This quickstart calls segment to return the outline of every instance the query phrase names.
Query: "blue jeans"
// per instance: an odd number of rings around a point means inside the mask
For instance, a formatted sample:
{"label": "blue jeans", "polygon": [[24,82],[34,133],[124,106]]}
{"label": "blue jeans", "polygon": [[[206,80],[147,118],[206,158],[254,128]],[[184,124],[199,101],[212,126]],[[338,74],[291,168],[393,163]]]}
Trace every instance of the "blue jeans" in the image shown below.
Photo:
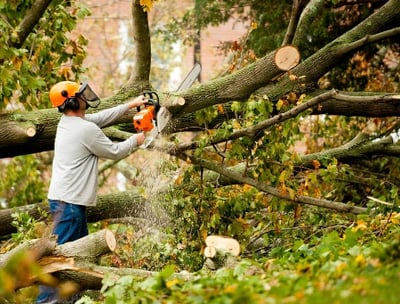
{"label": "blue jeans", "polygon": [[[50,210],[54,221],[53,234],[57,235],[57,244],[62,244],[67,242],[76,240],[87,235],[88,235],[88,230],[86,218],[86,207],[84,206],[49,199]],[[56,303],[59,297],[57,289],[52,287],[40,285],[39,288],[39,293],[36,303]]]}

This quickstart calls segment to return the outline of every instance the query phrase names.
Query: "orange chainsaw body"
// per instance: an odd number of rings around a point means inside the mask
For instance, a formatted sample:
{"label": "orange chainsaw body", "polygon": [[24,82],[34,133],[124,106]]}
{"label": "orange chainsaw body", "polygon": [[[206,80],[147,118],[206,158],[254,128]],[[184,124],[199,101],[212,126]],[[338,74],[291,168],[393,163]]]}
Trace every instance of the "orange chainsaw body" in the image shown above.
{"label": "orange chainsaw body", "polygon": [[134,115],[133,122],[134,126],[137,131],[142,131],[146,132],[150,131],[154,128],[155,110],[155,106],[153,105],[149,105],[142,109]]}

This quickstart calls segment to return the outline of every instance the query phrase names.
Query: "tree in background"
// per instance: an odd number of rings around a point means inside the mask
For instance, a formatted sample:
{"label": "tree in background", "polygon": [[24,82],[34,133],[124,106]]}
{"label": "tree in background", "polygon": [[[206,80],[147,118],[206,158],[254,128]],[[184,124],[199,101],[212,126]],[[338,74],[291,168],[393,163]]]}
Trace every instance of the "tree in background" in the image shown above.
{"label": "tree in background", "polygon": [[[263,1],[196,1],[193,10],[158,30],[167,33],[168,43],[187,37],[196,38],[207,25],[223,22],[233,15],[239,20],[251,20],[252,27],[243,39],[224,46],[231,55],[230,69],[216,78],[181,92],[160,92],[161,104],[173,114],[173,118],[152,149],[174,158],[163,164],[164,175],[154,173],[152,182],[161,187],[165,207],[174,220],[173,232],[181,248],[191,248],[192,252],[198,252],[205,237],[213,232],[233,236],[245,244],[261,238],[262,249],[280,248],[280,254],[284,255],[281,245],[286,239],[275,237],[284,225],[305,228],[305,223],[322,224],[333,214],[320,211],[327,209],[342,213],[367,214],[371,211],[396,211],[398,204],[398,135],[399,46],[398,42],[400,1],[310,1]],[[51,150],[58,116],[55,110],[35,110],[25,105],[25,111],[4,112],[0,118],[5,131],[0,137],[0,157],[12,157]],[[134,1],[132,9],[133,64],[127,80],[118,92],[102,101],[103,108],[119,103],[153,86],[150,77],[152,56],[148,14],[155,1]],[[57,60],[50,73],[44,73],[39,77],[53,77],[47,81],[28,84],[31,76],[27,74],[23,92],[29,92],[34,86],[36,95],[46,101],[45,93],[51,84],[64,77],[76,80],[82,70],[62,69],[68,48],[62,42],[56,50],[46,47]],[[71,16],[79,16],[80,10],[71,2],[56,3],[44,7],[28,37],[34,37],[36,32],[45,29],[59,9]],[[101,209],[91,221],[122,216],[117,207],[132,201],[132,192],[125,192],[111,199],[103,198],[113,209]],[[134,132],[129,114],[117,125],[106,130],[115,141],[122,140]],[[202,261],[174,251],[168,257],[181,267],[192,263],[194,270]],[[19,45],[6,44],[13,54],[25,54],[30,46],[27,40]],[[1,101],[4,107],[17,88],[16,77],[14,81]],[[167,182],[170,187],[163,188],[158,178],[165,177],[166,171],[175,177]],[[2,61],[14,71],[14,56],[7,55]],[[312,230],[304,229],[297,236],[305,240]],[[61,18],[53,21],[62,28],[69,24]],[[16,10],[21,21],[30,10]],[[133,182],[139,187],[141,181],[149,182],[140,175]],[[273,233],[266,238],[267,227],[273,227]],[[17,33],[18,21],[10,29]]]}

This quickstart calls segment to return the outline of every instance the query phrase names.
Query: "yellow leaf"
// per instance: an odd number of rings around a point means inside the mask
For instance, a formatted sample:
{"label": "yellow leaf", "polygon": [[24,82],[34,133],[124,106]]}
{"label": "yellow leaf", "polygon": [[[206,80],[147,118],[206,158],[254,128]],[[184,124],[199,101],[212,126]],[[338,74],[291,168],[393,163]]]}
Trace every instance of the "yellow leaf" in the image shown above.
{"label": "yellow leaf", "polygon": [[399,225],[400,223],[400,213],[394,213],[391,218],[391,222],[394,224]]}
{"label": "yellow leaf", "polygon": [[289,188],[287,188],[287,189],[289,193],[290,199],[294,200],[295,196],[295,191],[293,189]]}
{"label": "yellow leaf", "polygon": [[175,180],[175,184],[177,185],[181,185],[183,181],[183,175],[180,174]]}
{"label": "yellow leaf", "polygon": [[227,293],[232,293],[236,291],[237,287],[237,286],[235,283],[234,285],[230,285],[224,288],[226,289],[224,291]]}
{"label": "yellow leaf", "polygon": [[234,129],[240,129],[241,128],[240,124],[236,119],[235,121],[234,119],[233,124]]}
{"label": "yellow leaf", "polygon": [[340,275],[343,273],[343,269],[344,271],[347,267],[347,263],[343,262],[341,263],[339,263],[336,267],[336,272],[339,276]]}
{"label": "yellow leaf", "polygon": [[279,99],[276,105],[277,110],[280,110],[284,104],[284,101],[281,99]]}
{"label": "yellow leaf", "polygon": [[357,223],[356,230],[367,230],[368,227],[367,226],[366,222],[362,220],[358,220]]}
{"label": "yellow leaf", "polygon": [[2,288],[2,292],[7,293],[11,293],[15,290],[16,284],[16,278],[11,274],[6,271],[3,271],[1,268],[0,270],[0,278],[2,278],[2,282],[3,284]]}
{"label": "yellow leaf", "polygon": [[315,169],[316,169],[320,168],[321,164],[319,161],[314,159],[313,161],[312,159],[312,164]]}
{"label": "yellow leaf", "polygon": [[298,105],[302,104],[303,103],[306,96],[305,94],[301,94],[298,99],[297,104]]}
{"label": "yellow leaf", "polygon": [[140,0],[140,4],[144,9],[145,11],[149,11],[151,10],[153,5],[153,1],[151,0]]}
{"label": "yellow leaf", "polygon": [[284,171],[286,170],[282,171],[279,177],[279,182],[280,184],[284,184],[286,179],[286,171]]}
{"label": "yellow leaf", "polygon": [[366,261],[365,257],[363,255],[359,254],[359,256],[358,254],[355,260],[358,265],[365,265]]}
{"label": "yellow leaf", "polygon": [[243,191],[246,192],[250,191],[254,188],[253,187],[247,184],[246,183],[243,187]]}
{"label": "yellow leaf", "polygon": [[168,288],[170,288],[175,285],[179,283],[179,280],[177,279],[173,279],[166,282],[167,289]]}
{"label": "yellow leaf", "polygon": [[208,235],[208,233],[207,229],[202,229],[200,232],[200,234],[203,240],[207,240],[206,239]]}

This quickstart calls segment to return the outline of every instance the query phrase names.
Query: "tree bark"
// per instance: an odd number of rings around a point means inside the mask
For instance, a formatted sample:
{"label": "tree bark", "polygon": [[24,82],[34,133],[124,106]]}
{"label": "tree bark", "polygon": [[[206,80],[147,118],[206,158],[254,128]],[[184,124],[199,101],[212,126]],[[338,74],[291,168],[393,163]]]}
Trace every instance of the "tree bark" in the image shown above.
{"label": "tree bark", "polygon": [[[103,267],[95,264],[96,259],[105,254],[114,251],[116,247],[116,240],[113,233],[107,229],[103,229],[75,241],[56,246],[55,240],[47,238],[28,241],[5,254],[0,255],[0,266],[4,267],[13,255],[26,250],[32,257],[32,263],[35,259],[41,267],[41,273],[46,274],[50,274],[59,280],[50,279],[42,280],[43,275],[38,276],[33,276],[28,280],[21,281],[19,285],[15,285],[16,289],[30,285],[38,281],[42,284],[49,283],[53,285],[58,284],[63,281],[73,281],[79,286],[80,290],[85,290],[90,289],[99,290],[102,286],[102,281],[106,274],[112,274],[117,278],[124,275],[132,275],[141,279],[155,275],[158,272],[147,271],[138,269]],[[180,273],[175,273],[172,277],[189,280],[194,278],[194,274],[184,272]]]}
{"label": "tree bark", "polygon": [[[369,43],[378,41],[384,37],[378,33],[386,31],[388,26],[393,29],[400,25],[400,21],[398,17],[400,13],[400,0],[391,0],[374,13],[350,30],[328,44],[318,51],[307,58],[291,71],[291,74],[305,77],[305,88],[315,86],[316,81],[335,66],[347,55]],[[262,88],[256,93],[260,95],[267,95],[271,101],[276,101],[281,96],[297,88],[297,84],[290,79],[288,73],[279,79],[279,82],[275,84],[270,84]],[[396,30],[387,32],[393,37],[400,34]],[[302,30],[307,31],[307,27]],[[297,41],[295,37],[294,44]],[[313,8],[308,11],[312,12]]]}
{"label": "tree bark", "polygon": [[42,17],[47,8],[53,0],[36,0],[33,4],[31,8],[25,16],[24,18],[17,28],[18,37],[18,41],[13,41],[12,44],[15,48],[20,48],[23,44],[28,36],[33,30],[33,29]]}
{"label": "tree bark", "polygon": [[227,168],[219,164],[208,161],[204,159],[200,159],[193,156],[186,155],[192,162],[212,171],[217,172],[227,177],[252,186],[262,191],[284,200],[296,203],[310,205],[324,208],[334,210],[338,212],[344,212],[358,214],[365,213],[368,209],[341,202],[331,201],[324,199],[315,198],[303,195],[299,195],[273,187],[249,177],[243,175]]}
{"label": "tree bark", "polygon": [[132,3],[133,36],[134,42],[135,54],[133,58],[135,59],[135,63],[128,84],[137,85],[137,82],[141,82],[145,87],[149,88],[149,79],[151,63],[151,47],[150,34],[148,22],[148,15],[140,4],[140,0],[133,0]]}
{"label": "tree bark", "polygon": [[[175,120],[184,115],[213,105],[225,103],[237,100],[245,100],[256,91],[261,96],[266,95],[271,102],[275,102],[281,96],[293,90],[297,89],[300,84],[290,79],[288,73],[284,74],[274,63],[274,51],[264,57],[230,75],[218,78],[209,82],[194,87],[184,92],[176,92],[169,94],[174,97],[182,97],[185,101],[184,105],[167,105]],[[368,43],[384,38],[397,36],[399,32],[395,26],[399,26],[400,0],[390,0],[373,14],[351,30],[339,37],[311,56],[307,58],[291,71],[291,75],[304,76],[306,90],[313,86],[316,80],[327,72],[347,55]],[[17,114],[13,113],[0,115],[0,122],[7,132],[0,132],[0,157],[9,157],[43,151],[52,150],[57,122],[59,117],[55,110],[41,110],[28,113]],[[144,87],[130,83],[109,101],[103,102],[102,107],[121,102],[139,93]],[[27,122],[31,123],[36,131],[35,136],[21,135],[21,129],[18,125]],[[132,124],[132,116],[126,116],[121,122]],[[362,115],[362,105],[353,104],[357,111]],[[382,116],[378,110],[375,115],[377,117]],[[325,113],[335,115],[335,113],[325,111]],[[378,33],[385,30],[387,31],[382,35]],[[280,76],[277,82],[271,82]],[[392,115],[398,115],[398,110]],[[389,26],[393,30],[386,30]],[[329,107],[332,111],[335,107]],[[174,121],[170,124],[174,126]],[[387,115],[386,111],[383,115]]]}
{"label": "tree bark", "polygon": [[54,250],[56,246],[56,241],[55,236],[51,238],[46,238],[30,240],[21,244],[20,245],[5,253],[0,255],[0,266],[3,267],[9,262],[11,258],[19,253],[25,252],[29,252],[30,256],[31,256],[32,260],[36,260],[43,256],[50,254]]}
{"label": "tree bark", "polygon": [[[19,113],[0,113],[0,123],[2,127],[2,132],[0,132],[0,158],[3,158],[29,154],[46,151],[50,151],[54,149],[54,141],[58,122],[60,118],[60,113],[55,109],[46,109],[42,110]],[[125,123],[131,126],[131,131],[134,131],[132,123],[132,114],[130,113],[120,118],[115,124]],[[113,105],[110,101],[104,100],[99,110],[109,107]],[[116,133],[116,131],[112,131],[111,136],[118,137],[126,137],[126,134]],[[122,98],[128,98],[125,94]],[[120,101],[116,97],[115,102]],[[34,136],[30,130],[34,130]]]}
{"label": "tree bark", "polygon": [[374,117],[391,117],[400,115],[400,95],[396,94],[372,93],[342,92],[342,94],[334,98],[326,100],[319,106],[313,109],[312,115],[318,115],[323,114],[347,116]]}
{"label": "tree bark", "polygon": [[372,155],[400,156],[400,148],[393,144],[392,138],[389,136],[385,136],[372,141],[367,134],[360,133],[353,139],[349,142],[339,147],[316,153],[308,154],[301,157],[301,161],[298,165],[302,167],[306,167],[313,168],[312,162],[313,160],[336,159],[341,162],[346,163],[352,163],[364,159],[369,159]]}
{"label": "tree bark", "polygon": [[[97,205],[94,207],[89,207],[87,210],[87,216],[88,222],[94,222],[106,219],[130,217],[145,218],[148,223],[159,223],[163,221],[159,216],[159,214],[150,204],[145,201],[143,197],[134,191],[130,191],[128,192],[123,192],[115,193],[98,197]],[[49,208],[47,203],[40,203],[9,209],[0,210],[0,236],[4,236],[16,232],[16,228],[12,226],[12,214],[18,212],[23,212],[27,213],[36,220],[39,220],[43,211],[49,214]]]}
{"label": "tree bark", "polygon": [[[37,261],[41,268],[41,273],[46,274],[50,274],[60,272],[71,272],[70,277],[80,286],[101,286],[101,280],[104,276],[103,274],[92,270],[88,265],[92,263],[102,255],[115,250],[116,246],[116,240],[113,233],[109,229],[104,229],[91,234],[75,241],[56,246],[54,238],[45,238],[26,242],[5,254],[0,256],[0,266],[4,267],[11,258],[16,254],[22,252],[26,252],[30,258],[31,262]],[[42,282],[43,275],[32,274],[31,278],[18,281],[14,288],[16,289],[30,285],[37,281]],[[53,285],[55,280],[49,280]]]}
{"label": "tree bark", "polygon": [[94,233],[92,233],[87,236],[72,242],[69,242],[61,245],[56,248],[53,253],[54,255],[58,255],[77,258],[78,259],[82,259],[85,261],[89,261],[93,262],[99,257],[111,251],[111,252],[115,251],[116,247],[116,240],[113,233],[109,229],[104,229]]}

